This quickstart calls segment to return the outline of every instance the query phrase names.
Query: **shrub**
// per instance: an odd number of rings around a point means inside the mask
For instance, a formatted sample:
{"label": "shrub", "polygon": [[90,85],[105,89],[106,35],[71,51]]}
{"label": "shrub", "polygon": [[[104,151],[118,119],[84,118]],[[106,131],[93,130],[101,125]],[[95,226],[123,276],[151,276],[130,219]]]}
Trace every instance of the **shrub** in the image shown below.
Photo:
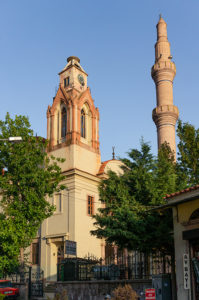
{"label": "shrub", "polygon": [[68,300],[67,290],[62,288],[59,288],[56,292],[56,293],[53,299],[50,299],[48,296],[47,299],[50,300]]}
{"label": "shrub", "polygon": [[125,285],[124,287],[120,286],[113,291],[113,297],[110,299],[115,300],[136,300],[138,299],[138,295],[137,294],[132,288],[130,285]]}

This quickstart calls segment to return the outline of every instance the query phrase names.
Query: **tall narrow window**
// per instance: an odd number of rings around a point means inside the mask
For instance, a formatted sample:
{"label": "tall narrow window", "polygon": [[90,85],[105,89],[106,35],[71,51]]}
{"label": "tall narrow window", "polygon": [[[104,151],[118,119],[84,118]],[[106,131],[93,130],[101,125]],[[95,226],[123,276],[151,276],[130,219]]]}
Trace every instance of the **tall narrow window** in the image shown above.
{"label": "tall narrow window", "polygon": [[65,87],[69,86],[70,80],[69,76],[68,78],[67,76],[64,80],[64,87]]}
{"label": "tall narrow window", "polygon": [[61,213],[62,211],[62,199],[61,194],[57,194],[56,197],[56,211],[57,213]]}
{"label": "tall narrow window", "polygon": [[85,113],[83,109],[81,111],[81,137],[86,138],[86,130],[85,117]]}
{"label": "tall narrow window", "polygon": [[62,138],[66,137],[67,127],[67,112],[65,107],[63,107],[61,114],[61,136]]}
{"label": "tall narrow window", "polygon": [[59,123],[60,115],[58,111],[57,118],[57,140],[59,143],[60,135],[60,129],[59,131],[60,125]]}
{"label": "tall narrow window", "polygon": [[190,221],[193,221],[198,219],[199,221],[199,209],[196,209],[192,214],[190,218]]}
{"label": "tall narrow window", "polygon": [[39,264],[39,243],[33,243],[32,246],[32,264],[34,265]]}
{"label": "tall narrow window", "polygon": [[87,206],[88,210],[87,212],[89,216],[92,216],[94,212],[94,197],[92,196],[88,196],[88,201],[87,199],[88,203],[88,208]]}

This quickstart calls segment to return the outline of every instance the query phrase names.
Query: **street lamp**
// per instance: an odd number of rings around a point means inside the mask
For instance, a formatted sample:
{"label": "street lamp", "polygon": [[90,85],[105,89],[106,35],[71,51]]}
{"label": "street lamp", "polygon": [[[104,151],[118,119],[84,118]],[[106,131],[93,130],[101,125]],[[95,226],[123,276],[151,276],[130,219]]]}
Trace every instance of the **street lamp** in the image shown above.
{"label": "street lamp", "polygon": [[12,142],[16,143],[22,141],[22,137],[20,136],[16,137],[9,137],[4,139],[0,139],[0,141],[5,141]]}

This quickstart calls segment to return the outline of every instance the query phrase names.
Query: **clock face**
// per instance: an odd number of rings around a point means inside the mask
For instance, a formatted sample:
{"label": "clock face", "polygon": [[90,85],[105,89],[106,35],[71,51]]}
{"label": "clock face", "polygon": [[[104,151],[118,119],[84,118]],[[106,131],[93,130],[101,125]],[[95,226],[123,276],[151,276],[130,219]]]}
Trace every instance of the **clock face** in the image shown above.
{"label": "clock face", "polygon": [[84,86],[85,85],[84,78],[81,74],[78,74],[78,79],[81,85]]}

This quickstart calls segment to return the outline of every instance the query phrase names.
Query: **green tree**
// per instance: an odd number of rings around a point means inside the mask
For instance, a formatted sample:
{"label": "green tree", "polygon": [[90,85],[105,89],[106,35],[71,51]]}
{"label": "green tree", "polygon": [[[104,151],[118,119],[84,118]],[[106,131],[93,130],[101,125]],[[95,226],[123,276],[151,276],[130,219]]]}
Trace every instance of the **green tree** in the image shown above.
{"label": "green tree", "polygon": [[14,221],[5,217],[5,216],[2,212],[0,215],[0,277],[2,278],[3,273],[8,272],[8,273],[15,269],[19,262],[19,253],[20,247],[18,239],[18,235],[16,235],[15,230]]}
{"label": "green tree", "polygon": [[[149,204],[152,205],[158,206],[162,204],[165,204],[164,198],[166,194],[170,194],[174,192],[178,189],[177,172],[176,170],[177,166],[175,162],[174,154],[171,150],[169,144],[166,143],[162,144],[160,149],[158,152],[158,156],[155,161],[155,167],[153,170],[153,185],[152,194],[153,194],[151,203],[149,200]],[[181,183],[183,187],[185,183]]]}
{"label": "green tree", "polygon": [[192,125],[188,123],[183,123],[180,119],[178,122],[177,130],[177,134],[179,139],[178,148],[178,175],[179,181],[186,181],[188,187],[189,186],[195,185],[199,183],[199,129],[194,129],[196,128]]}
{"label": "green tree", "polygon": [[[19,143],[0,142],[0,169],[4,170],[4,174],[0,176],[1,200],[2,217],[0,225],[0,270],[7,271],[10,266],[16,265],[20,248],[26,248],[35,236],[43,220],[51,216],[54,210],[54,206],[49,203],[46,199],[47,195],[51,196],[55,191],[57,192],[65,187],[59,183],[64,179],[61,172],[61,168],[57,165],[63,161],[63,160],[48,156],[46,152],[48,141],[40,137],[35,137],[30,127],[30,124],[27,118],[23,116],[16,116],[14,120],[7,113],[5,121],[0,121],[0,139],[5,139],[11,136],[21,136],[23,140]],[[9,230],[6,233],[6,223]]]}
{"label": "green tree", "polygon": [[141,140],[141,150],[133,149],[128,153],[129,158],[121,160],[125,163],[124,172],[123,176],[117,176],[114,172],[109,172],[109,178],[102,181],[99,188],[101,201],[105,204],[94,217],[96,229],[90,232],[100,238],[104,238],[110,244],[114,243],[121,248],[126,248],[130,250],[138,250],[144,252],[160,251],[164,254],[173,254],[172,219],[171,211],[161,213],[154,211],[149,211],[155,206],[164,204],[164,197],[168,193],[176,192],[177,185],[176,166],[174,162],[174,156],[167,144],[162,145],[157,158],[154,158],[149,145]]}

